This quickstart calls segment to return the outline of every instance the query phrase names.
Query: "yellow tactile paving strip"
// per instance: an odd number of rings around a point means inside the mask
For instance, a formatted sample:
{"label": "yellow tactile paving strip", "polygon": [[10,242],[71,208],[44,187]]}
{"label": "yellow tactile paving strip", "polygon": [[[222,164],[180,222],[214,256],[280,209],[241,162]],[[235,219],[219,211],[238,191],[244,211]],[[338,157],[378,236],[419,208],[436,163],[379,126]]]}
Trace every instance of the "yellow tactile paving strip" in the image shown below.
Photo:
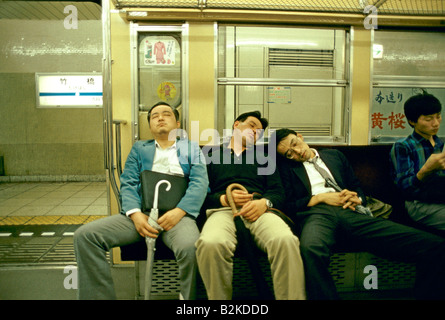
{"label": "yellow tactile paving strip", "polygon": [[74,225],[85,224],[98,219],[105,217],[107,217],[103,215],[92,215],[88,216],[25,216],[3,217],[0,218],[0,225],[39,225]]}

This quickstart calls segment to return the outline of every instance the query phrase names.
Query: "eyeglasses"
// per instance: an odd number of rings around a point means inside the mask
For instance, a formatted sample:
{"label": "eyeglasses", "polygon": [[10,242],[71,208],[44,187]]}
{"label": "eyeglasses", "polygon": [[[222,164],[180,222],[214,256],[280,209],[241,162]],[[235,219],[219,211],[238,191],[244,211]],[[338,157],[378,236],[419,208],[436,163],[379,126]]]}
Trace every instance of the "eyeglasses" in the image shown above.
{"label": "eyeglasses", "polygon": [[296,154],[296,152],[292,149],[288,149],[285,154],[284,154],[287,159],[293,159]]}
{"label": "eyeglasses", "polygon": [[289,149],[284,153],[284,156],[288,159],[292,159],[295,157],[293,156],[298,156],[297,150],[296,152],[295,149],[296,148],[304,142],[299,138],[297,137],[293,139],[292,139],[290,143]]}

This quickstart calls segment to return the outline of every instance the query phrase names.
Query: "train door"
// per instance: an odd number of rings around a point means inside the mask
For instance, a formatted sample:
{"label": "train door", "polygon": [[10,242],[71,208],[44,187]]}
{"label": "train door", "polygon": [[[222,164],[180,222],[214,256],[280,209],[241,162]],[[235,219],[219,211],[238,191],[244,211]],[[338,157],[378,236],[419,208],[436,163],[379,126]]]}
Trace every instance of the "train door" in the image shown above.
{"label": "train door", "polygon": [[[185,80],[187,70],[184,57],[188,43],[188,24],[169,26],[165,25],[149,26],[131,22],[129,38],[125,38],[125,32],[121,37],[120,31],[126,32],[121,28],[119,19],[115,24],[115,35],[112,39],[116,42],[111,47],[120,47],[114,51],[113,60],[109,62],[115,62],[113,69],[113,88],[109,90],[119,99],[114,98],[112,116],[108,116],[116,126],[113,134],[113,130],[109,130],[108,139],[109,161],[114,161],[114,148],[116,157],[116,166],[113,162],[109,166],[113,170],[109,177],[114,196],[111,200],[112,212],[120,212],[119,193],[119,179],[124,167],[121,163],[125,160],[133,144],[139,140],[144,140],[152,138],[148,124],[147,117],[149,109],[156,103],[162,101],[178,109],[181,121],[182,129],[186,130],[187,118],[187,104]],[[113,248],[113,263],[122,263],[120,259],[119,248]],[[126,103],[126,97],[131,98],[131,118],[129,112],[130,105]],[[128,42],[131,50],[122,49]],[[127,56],[129,60],[129,68],[125,69]],[[131,85],[126,81],[130,79]],[[112,144],[114,138],[116,145]],[[128,120],[118,120],[120,118]]]}
{"label": "train door", "polygon": [[186,69],[183,62],[183,57],[185,53],[184,49],[188,32],[188,25],[178,26],[141,26],[137,24],[132,24],[131,31],[132,65],[132,103],[133,141],[151,138],[150,132],[147,119],[148,112],[151,106],[160,101],[165,102],[178,109],[182,120],[182,129],[186,130],[186,111],[187,99],[183,96],[186,92],[184,78]]}

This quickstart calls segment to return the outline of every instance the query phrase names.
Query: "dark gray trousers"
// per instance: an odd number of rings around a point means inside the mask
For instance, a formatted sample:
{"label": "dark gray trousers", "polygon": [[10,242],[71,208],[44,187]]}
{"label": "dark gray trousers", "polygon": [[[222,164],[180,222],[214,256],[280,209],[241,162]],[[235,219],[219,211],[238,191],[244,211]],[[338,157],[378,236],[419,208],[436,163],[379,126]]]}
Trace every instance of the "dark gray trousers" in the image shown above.
{"label": "dark gray trousers", "polygon": [[436,235],[380,218],[373,218],[358,214],[350,210],[326,205],[317,205],[309,210],[298,214],[303,225],[300,241],[300,249],[305,268],[306,286],[308,299],[339,299],[335,284],[328,270],[330,258],[337,245],[341,244],[343,249],[350,247],[354,250],[365,251],[387,259],[405,262],[412,262],[417,264],[417,273],[415,293],[418,299],[445,299],[445,239]]}
{"label": "dark gray trousers", "polygon": [[[143,240],[136,230],[132,220],[122,214],[118,214],[91,222],[77,229],[74,235],[74,246],[78,268],[78,299],[116,299],[110,266],[106,258],[106,252],[113,248]],[[195,241],[199,238],[199,232],[194,219],[185,215],[175,227],[168,231],[161,233],[162,240],[174,253],[178,264],[181,292],[182,298],[187,299],[196,299],[196,278],[197,270]]]}

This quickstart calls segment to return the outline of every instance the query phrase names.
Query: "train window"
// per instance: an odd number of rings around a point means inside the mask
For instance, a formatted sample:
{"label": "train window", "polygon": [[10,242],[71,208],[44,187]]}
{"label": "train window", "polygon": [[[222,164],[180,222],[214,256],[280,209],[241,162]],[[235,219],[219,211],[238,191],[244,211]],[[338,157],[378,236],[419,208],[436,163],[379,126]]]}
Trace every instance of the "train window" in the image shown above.
{"label": "train window", "polygon": [[221,133],[225,129],[230,129],[233,119],[241,113],[259,109],[270,121],[269,131],[283,127],[293,128],[303,133],[308,141],[313,143],[346,142],[347,125],[345,108],[348,88],[347,81],[348,76],[346,42],[347,32],[342,29],[326,29],[283,27],[220,26],[218,32],[218,128]]}
{"label": "train window", "polygon": [[[445,105],[445,79],[443,71],[445,67],[445,57],[443,53],[445,49],[445,33],[435,32],[403,31],[375,30],[374,37],[373,82],[370,122],[370,129],[371,143],[389,143],[411,134],[412,130],[404,115],[403,107],[406,100],[413,95],[425,91],[434,95]],[[440,137],[445,137],[445,128],[443,125],[438,133]]]}
{"label": "train window", "polygon": [[445,33],[441,32],[391,31],[385,30],[375,30],[374,35],[374,46],[381,51],[375,52],[373,64],[374,66],[373,71],[375,76],[388,76],[401,78],[406,77],[443,77],[443,71],[445,67],[445,56],[443,53],[445,50]]}
{"label": "train window", "polygon": [[[184,100],[182,86],[184,76],[183,57],[183,50],[181,50],[183,43],[183,35],[186,31],[186,25],[182,26],[140,26],[136,24],[132,24],[131,28],[132,62],[133,67],[132,71],[133,85],[132,83],[133,98],[133,140],[150,138],[150,130],[148,129],[147,116],[149,108],[159,101],[163,101],[177,108],[183,114]],[[181,116],[183,128],[185,121]]]}
{"label": "train window", "polygon": [[[412,87],[393,87],[377,86],[373,88],[371,120],[371,143],[390,143],[407,136],[411,134],[413,130],[409,124],[404,114],[404,104],[407,99],[414,95],[425,91],[435,96],[441,103],[443,107],[445,104],[445,88],[440,88],[428,87],[423,86],[415,87],[415,84],[411,84]],[[445,126],[442,125],[437,135],[445,139]]]}

